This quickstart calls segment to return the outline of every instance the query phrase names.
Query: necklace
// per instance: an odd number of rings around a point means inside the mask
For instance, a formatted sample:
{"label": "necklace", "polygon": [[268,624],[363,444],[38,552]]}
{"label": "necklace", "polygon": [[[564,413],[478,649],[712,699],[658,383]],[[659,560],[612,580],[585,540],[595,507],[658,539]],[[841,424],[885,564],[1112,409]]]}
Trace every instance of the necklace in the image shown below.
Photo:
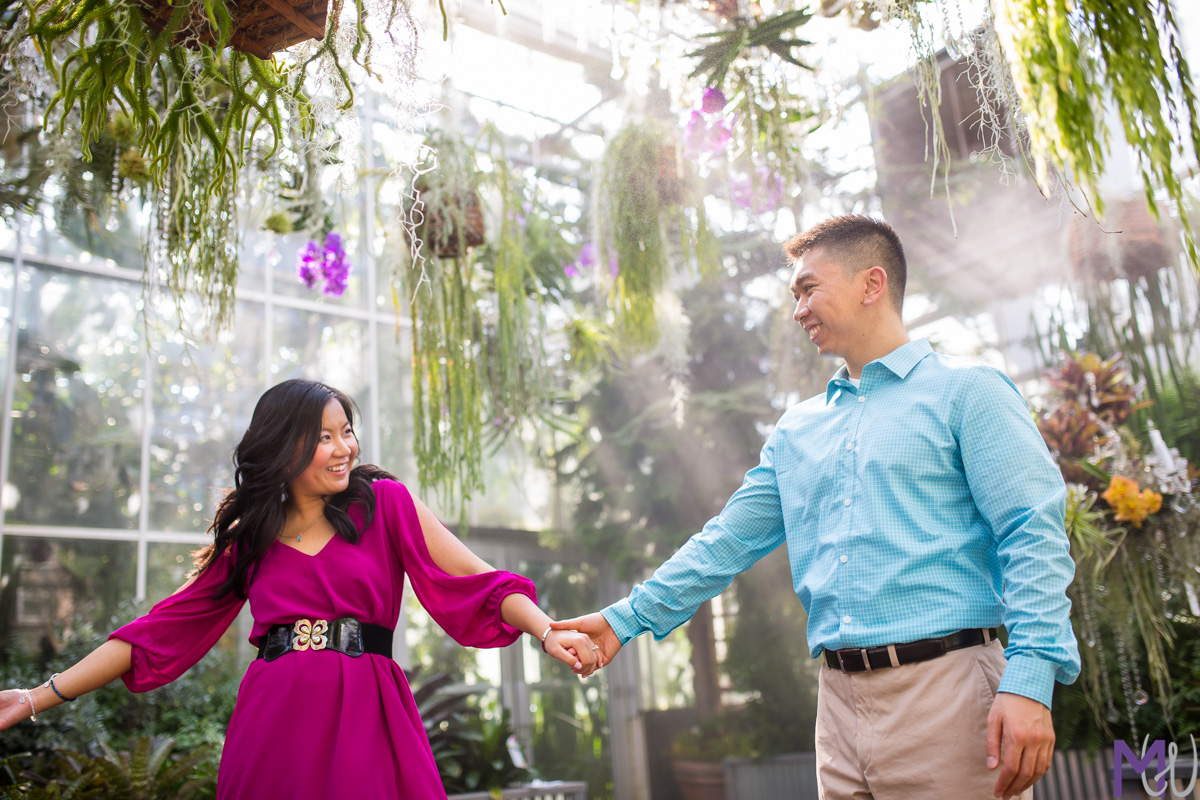
{"label": "necklace", "polygon": [[[302,530],[299,534],[294,537],[297,543],[302,542],[302,536],[315,526],[320,520],[324,518],[324,514],[321,514]],[[281,536],[281,538],[293,538],[290,536]]]}

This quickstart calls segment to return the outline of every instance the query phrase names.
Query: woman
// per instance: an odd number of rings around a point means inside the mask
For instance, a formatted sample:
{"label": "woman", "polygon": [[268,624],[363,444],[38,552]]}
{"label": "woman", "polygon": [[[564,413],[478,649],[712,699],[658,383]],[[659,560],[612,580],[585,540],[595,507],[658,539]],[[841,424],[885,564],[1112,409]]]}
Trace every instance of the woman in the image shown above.
{"label": "woman", "polygon": [[321,383],[291,379],[272,388],[260,398],[247,431],[235,452],[235,489],[221,502],[211,528],[216,541],[198,554],[196,575],[143,617],[115,631],[106,643],[38,689],[0,691],[0,730],[121,677],[133,692],[147,691],[170,682],[196,663],[226,630],[248,598],[254,619],[250,641],[260,649],[244,676],[226,738],[218,779],[218,798],[326,798],[350,796],[420,800],[445,797],[417,708],[402,671],[390,657],[392,629],[400,613],[405,576],[430,615],[461,645],[480,647],[507,646],[525,632],[538,637],[544,650],[586,676],[597,667],[597,652],[584,634],[549,629],[550,619],[536,607],[534,585],[525,577],[492,569],[457,539],[405,487],[377,467],[353,465],[360,449],[352,424],[355,407],[346,395]]}

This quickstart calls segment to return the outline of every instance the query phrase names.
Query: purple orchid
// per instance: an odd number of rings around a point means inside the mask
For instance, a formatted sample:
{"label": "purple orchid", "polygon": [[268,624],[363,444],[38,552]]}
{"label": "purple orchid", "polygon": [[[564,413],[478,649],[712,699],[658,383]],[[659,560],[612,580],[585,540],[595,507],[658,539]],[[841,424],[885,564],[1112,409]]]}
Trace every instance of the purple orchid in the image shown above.
{"label": "purple orchid", "polygon": [[579,255],[576,261],[566,265],[563,272],[569,277],[578,277],[594,269],[597,263],[597,250],[595,244],[591,242],[587,242],[582,247]]}
{"label": "purple orchid", "polygon": [[297,270],[298,279],[309,289],[314,289],[320,280],[324,280],[323,293],[332,296],[341,296],[346,290],[352,265],[346,257],[346,252],[339,234],[331,232],[326,236],[323,246],[310,240],[298,255]]}
{"label": "purple orchid", "polygon": [[710,87],[705,89],[702,99],[701,107],[701,111],[706,114],[713,114],[721,112],[728,103],[722,91],[718,88]]}
{"label": "purple orchid", "polygon": [[686,126],[683,139],[685,151],[689,156],[695,157],[703,154],[716,155],[725,149],[732,137],[732,133],[727,123],[723,120],[717,120],[710,122],[698,111],[693,111],[690,119]]}
{"label": "purple orchid", "polygon": [[316,242],[310,240],[307,244],[298,254],[297,267],[297,277],[309,289],[313,289],[319,278],[322,267],[323,257],[321,249]]}

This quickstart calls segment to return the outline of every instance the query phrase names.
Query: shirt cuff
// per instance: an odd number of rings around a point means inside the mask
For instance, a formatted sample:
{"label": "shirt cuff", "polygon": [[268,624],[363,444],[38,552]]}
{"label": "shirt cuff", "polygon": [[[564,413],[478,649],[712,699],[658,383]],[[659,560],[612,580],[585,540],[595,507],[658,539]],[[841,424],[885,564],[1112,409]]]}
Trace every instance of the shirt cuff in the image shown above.
{"label": "shirt cuff", "polygon": [[624,598],[601,611],[601,613],[617,635],[622,645],[649,629],[643,626],[632,607],[629,598]]}
{"label": "shirt cuff", "polygon": [[1052,703],[1056,666],[1052,663],[1030,655],[1017,655],[1009,660],[1002,675],[998,691],[1020,695],[1041,703],[1049,709]]}

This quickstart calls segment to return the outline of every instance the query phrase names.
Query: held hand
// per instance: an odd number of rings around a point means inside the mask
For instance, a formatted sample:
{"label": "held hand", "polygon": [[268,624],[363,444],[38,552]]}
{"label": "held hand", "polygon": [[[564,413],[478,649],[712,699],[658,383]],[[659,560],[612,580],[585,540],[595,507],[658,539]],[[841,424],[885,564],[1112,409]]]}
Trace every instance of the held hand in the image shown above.
{"label": "held hand", "polygon": [[20,703],[20,699],[25,696],[25,691],[11,689],[0,691],[0,730],[4,730],[29,719],[31,711],[28,699],[24,704]]}
{"label": "held hand", "polygon": [[602,614],[598,612],[579,617],[550,623],[553,630],[575,630],[587,635],[594,644],[600,646],[598,652],[600,656],[597,668],[603,667],[612,661],[620,650],[622,645],[618,637]]}
{"label": "held hand", "polygon": [[1024,696],[1003,692],[996,695],[989,714],[987,726],[987,766],[990,771],[1000,766],[1000,772],[994,788],[994,797],[1006,799],[1020,794],[1035,783],[1048,769],[1052,760],[1055,738],[1050,709],[1042,704]]}
{"label": "held hand", "polygon": [[591,640],[584,634],[572,631],[551,630],[543,644],[546,653],[570,666],[575,673],[586,677],[598,667],[598,650],[593,650]]}

